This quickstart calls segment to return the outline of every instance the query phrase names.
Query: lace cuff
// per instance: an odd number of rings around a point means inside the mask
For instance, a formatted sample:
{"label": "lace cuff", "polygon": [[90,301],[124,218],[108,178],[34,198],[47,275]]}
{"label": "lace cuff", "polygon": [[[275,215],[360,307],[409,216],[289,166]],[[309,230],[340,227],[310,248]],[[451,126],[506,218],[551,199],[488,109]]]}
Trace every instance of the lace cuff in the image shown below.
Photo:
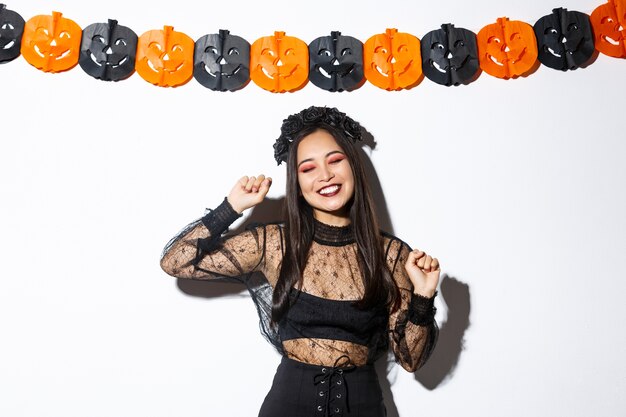
{"label": "lace cuff", "polygon": [[232,208],[226,197],[223,202],[213,210],[209,210],[207,214],[201,218],[201,221],[209,231],[211,236],[217,237],[224,233],[233,222],[243,215],[238,213]]}
{"label": "lace cuff", "polygon": [[430,325],[434,320],[436,309],[434,306],[434,300],[438,292],[434,292],[436,293],[430,298],[416,294],[413,294],[408,309],[408,320],[414,324],[423,326],[426,325]]}

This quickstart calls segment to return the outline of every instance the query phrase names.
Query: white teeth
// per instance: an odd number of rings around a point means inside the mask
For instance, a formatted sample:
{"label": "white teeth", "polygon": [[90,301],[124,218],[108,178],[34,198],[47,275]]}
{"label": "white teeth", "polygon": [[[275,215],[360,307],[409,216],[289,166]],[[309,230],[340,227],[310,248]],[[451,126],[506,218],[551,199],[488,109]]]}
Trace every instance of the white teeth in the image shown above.
{"label": "white teeth", "polygon": [[326,187],[319,191],[320,194],[324,195],[333,193],[339,190],[339,186],[338,185],[334,185],[332,186]]}

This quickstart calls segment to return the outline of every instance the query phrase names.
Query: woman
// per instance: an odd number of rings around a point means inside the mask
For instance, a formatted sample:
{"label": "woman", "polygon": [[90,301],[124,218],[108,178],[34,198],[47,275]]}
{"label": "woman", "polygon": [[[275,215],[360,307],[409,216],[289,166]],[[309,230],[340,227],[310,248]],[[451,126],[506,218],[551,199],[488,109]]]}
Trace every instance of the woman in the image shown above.
{"label": "woman", "polygon": [[283,356],[270,391],[261,407],[260,416],[385,416],[385,409],[373,362],[387,352],[390,345],[398,362],[411,373],[425,362],[434,347],[438,333],[433,303],[440,270],[438,261],[421,251],[411,249],[399,239],[379,231],[374,206],[356,143],[361,137],[361,125],[334,108],[310,107],[284,120],[280,136],[274,146],[277,163],[287,161],[286,218],[284,223],[257,225],[238,235],[222,237],[222,232],[247,209],[262,202],[271,185],[271,179],[263,176],[241,178],[221,205],[199,220],[190,224],[166,246],[161,261],[164,271],[179,278],[210,279],[222,276],[238,276],[248,286],[258,309],[263,333]]}

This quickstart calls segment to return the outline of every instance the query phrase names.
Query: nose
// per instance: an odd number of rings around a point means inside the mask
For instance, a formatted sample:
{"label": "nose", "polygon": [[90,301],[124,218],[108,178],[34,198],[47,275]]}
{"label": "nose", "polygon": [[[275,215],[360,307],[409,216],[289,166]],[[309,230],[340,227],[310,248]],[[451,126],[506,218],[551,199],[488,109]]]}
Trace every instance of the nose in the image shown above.
{"label": "nose", "polygon": [[320,175],[319,180],[322,182],[327,182],[331,180],[335,175],[327,164],[325,164],[321,167],[320,171]]}

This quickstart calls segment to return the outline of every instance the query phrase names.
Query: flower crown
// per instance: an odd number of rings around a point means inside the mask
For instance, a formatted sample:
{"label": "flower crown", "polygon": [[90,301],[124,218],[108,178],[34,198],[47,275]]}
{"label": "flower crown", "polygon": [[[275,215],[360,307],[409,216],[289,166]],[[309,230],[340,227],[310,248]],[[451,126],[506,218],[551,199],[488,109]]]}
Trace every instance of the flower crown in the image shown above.
{"label": "flower crown", "polygon": [[274,156],[279,166],[284,160],[286,163],[292,141],[303,128],[314,125],[327,125],[342,131],[355,144],[357,140],[361,140],[361,128],[360,124],[342,112],[335,108],[320,107],[312,106],[298,113],[290,115],[287,119],[284,119],[281,128],[281,134],[274,144]]}

